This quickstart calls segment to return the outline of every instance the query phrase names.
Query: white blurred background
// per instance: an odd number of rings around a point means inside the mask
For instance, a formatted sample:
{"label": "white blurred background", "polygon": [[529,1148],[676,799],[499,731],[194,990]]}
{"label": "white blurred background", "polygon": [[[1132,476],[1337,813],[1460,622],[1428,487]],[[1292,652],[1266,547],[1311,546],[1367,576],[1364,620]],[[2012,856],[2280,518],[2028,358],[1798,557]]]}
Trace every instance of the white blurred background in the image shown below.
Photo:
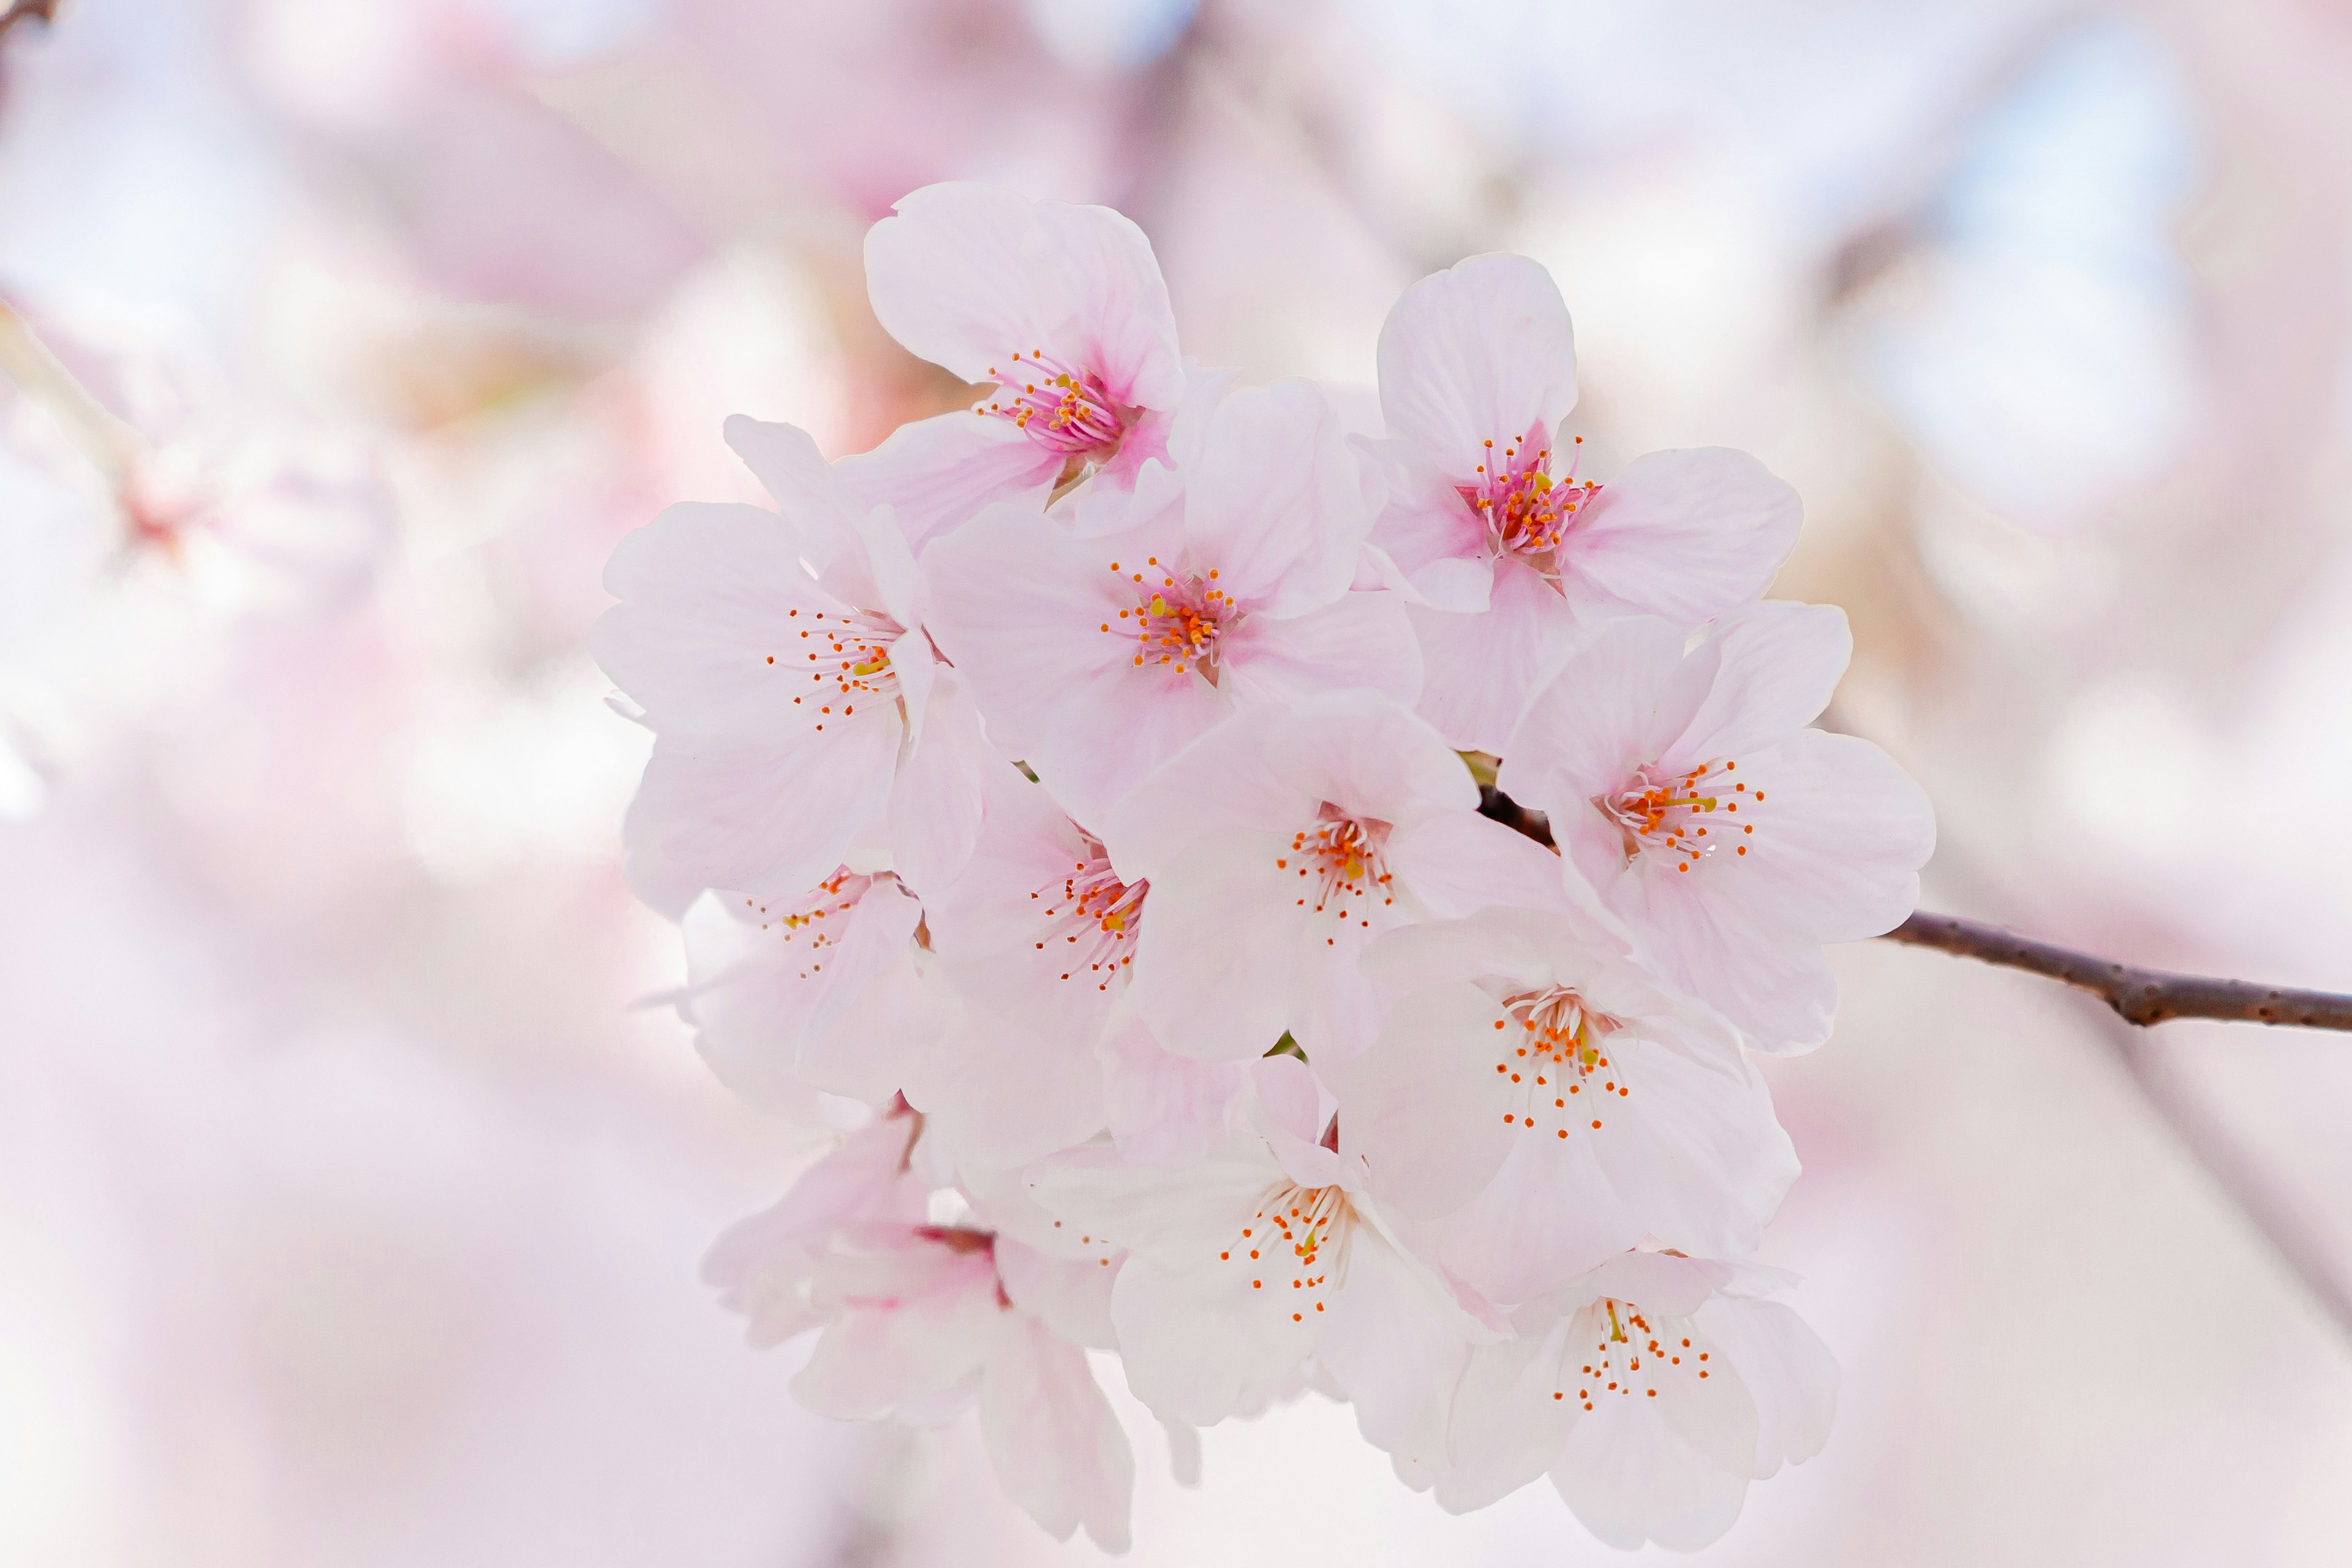
{"label": "white blurred background", "polygon": [[[835,1427],[790,1402],[795,1352],[751,1352],[695,1273],[709,1238],[788,1184],[810,1142],[729,1101],[658,998],[683,972],[674,930],[622,885],[617,826],[645,750],[582,647],[612,543],[672,499],[756,496],[718,437],[728,412],[796,422],[846,454],[958,393],[881,336],[862,297],[860,236],[908,187],[967,176],[1125,208],[1159,247],[1189,352],[1247,372],[1369,382],[1381,318],[1405,283],[1472,251],[1520,249],[1554,268],[1578,321],[1588,473],[1666,445],[1746,446],[1801,489],[1808,524],[1777,592],[1844,605],[1859,652],[1832,718],[1901,756],[1940,808],[1928,903],[2136,961],[2352,990],[2352,12],[2323,0],[82,0],[0,36],[0,1564],[913,1566],[1074,1561],[997,1496],[974,1434]],[[1710,1563],[2346,1563],[2352,1552],[2352,1049],[2338,1037],[2183,1023],[2136,1040],[2081,997],[1935,954],[1867,943],[1840,955],[1847,998],[1836,1038],[1771,1076],[1807,1170],[1767,1246],[1846,1369],[1839,1427],[1822,1458],[1759,1489]],[[1396,1484],[1340,1408],[1314,1401],[1208,1435],[1204,1487],[1178,1490],[1137,1407],[1139,1563],[1526,1564],[1607,1560],[1543,1489],[1458,1521]]]}

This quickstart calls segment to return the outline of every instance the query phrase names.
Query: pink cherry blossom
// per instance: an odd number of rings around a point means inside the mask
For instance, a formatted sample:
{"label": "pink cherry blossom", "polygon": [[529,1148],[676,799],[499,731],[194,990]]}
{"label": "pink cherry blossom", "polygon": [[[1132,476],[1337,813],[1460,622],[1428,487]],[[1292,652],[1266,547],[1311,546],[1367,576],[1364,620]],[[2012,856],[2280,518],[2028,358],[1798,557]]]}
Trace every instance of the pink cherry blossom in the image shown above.
{"label": "pink cherry blossom", "polygon": [[1422,710],[1456,746],[1499,753],[1528,689],[1592,619],[1635,611],[1661,616],[1686,629],[1758,596],[1796,541],[1801,510],[1795,494],[1746,455],[1720,448],[1652,454],[1602,486],[1579,479],[1560,423],[1576,400],[1575,359],[1569,313],[1548,273],[1524,257],[1478,256],[1412,286],[1391,312],[1379,341],[1380,395],[1389,438],[1376,445],[1391,473],[1390,500],[1370,538],[1416,602],[1412,616],[1426,665]]}
{"label": "pink cherry blossom", "polygon": [[1870,742],[1805,727],[1823,710],[1851,653],[1843,614],[1833,607],[1769,603],[1726,620],[1687,653],[1681,630],[1650,616],[1613,623],[1531,696],[1497,780],[1514,798],[1546,811],[1563,854],[1633,933],[1645,957],[1671,980],[1727,1015],[1757,1049],[1783,1053],[1811,1048],[1828,1036],[1837,993],[1820,946],[1887,931],[1910,913],[1935,835],[1932,811],[1915,783]]}
{"label": "pink cherry blossom", "polygon": [[850,468],[862,494],[897,508],[917,549],[993,500],[1021,500],[1034,506],[1069,491],[1082,530],[1113,517],[1155,466],[1164,474],[1171,417],[1187,390],[1171,307],[1149,241],[1129,219],[1108,208],[1035,201],[998,186],[950,182],[911,192],[866,236],[866,258],[870,300],[884,328],[910,352],[989,390],[972,410],[908,424]]}
{"label": "pink cherry blossom", "polygon": [[1344,692],[1243,713],[1202,738],[1130,795],[1106,825],[1105,838],[1123,876],[1150,882],[1151,910],[1135,953],[1136,995],[1144,1018],[1171,1051],[1211,1060],[1257,1058],[1289,1031],[1318,1065],[1337,1061],[1369,1044],[1379,1022],[1372,984],[1357,968],[1366,943],[1407,921],[1458,915],[1494,902],[1553,908],[1565,905],[1558,862],[1528,839],[1476,814],[1479,794],[1467,768],[1432,727],[1395,701],[1370,692]]}
{"label": "pink cherry blossom", "polygon": [[1185,452],[1181,496],[1113,534],[1078,540],[1030,507],[998,505],[927,550],[922,563],[930,595],[929,628],[978,700],[994,746],[1028,764],[1076,816],[1092,823],[1155,766],[1231,712],[1359,686],[1409,701],[1419,689],[1420,659],[1402,605],[1392,594],[1351,592],[1370,510],[1339,414],[1315,387],[1294,382],[1232,393],[1179,438]]}
{"label": "pink cherry blossom", "polygon": [[1399,930],[1379,940],[1364,956],[1364,969],[1403,992],[1369,1052],[1325,1071],[1340,1100],[1340,1150],[1365,1159],[1370,1188],[1401,1213],[1426,1222],[1433,1255],[1457,1278],[1496,1301],[1526,1301],[1648,1237],[1718,1256],[1748,1252],[1799,1169],[1761,1080],[1743,1057],[1734,1030],[1709,1009],[1675,994],[1559,915],[1496,909],[1460,921]]}
{"label": "pink cherry blossom", "polygon": [[1045,1209],[1128,1249],[1113,1289],[1112,1313],[1131,1389],[1163,1419],[1201,1426],[1256,1411],[1322,1377],[1347,1394],[1369,1439],[1378,1444],[1403,1433],[1486,1330],[1459,1304],[1444,1280],[1402,1247],[1361,1184],[1360,1164],[1333,1152],[1295,1112],[1315,1100],[1304,1067],[1278,1058],[1258,1065],[1257,1076],[1272,1088],[1255,1127],[1240,1130],[1207,1161],[1182,1171],[1129,1165],[1105,1148],[1081,1151],[1032,1169],[1028,1184]]}
{"label": "pink cherry blossom", "polygon": [[1763,1299],[1790,1281],[1776,1270],[1657,1252],[1633,1252],[1606,1262],[1551,1297],[1515,1313],[1513,1337],[1475,1348],[1453,1398],[1444,1455],[1420,1476],[1434,1475],[1437,1501],[1456,1513],[1488,1505],[1546,1472],[1580,1521],[1606,1544],[1630,1550],[1649,1542],[1688,1552],[1719,1538],[1738,1518],[1748,1483],[1816,1455],[1826,1440],[1835,1402],[1838,1369],[1829,1352],[1788,1306]]}
{"label": "pink cherry blossom", "polygon": [[772,902],[744,895],[707,893],[682,921],[690,978],[680,1010],[698,1027],[697,1049],[722,1081],[754,1101],[789,1114],[806,1114],[812,1090],[855,1098],[878,1108],[888,1102],[904,1083],[906,1055],[937,1030],[944,999],[918,969],[917,934],[925,909],[890,872],[857,873],[844,866],[797,901]]}
{"label": "pink cherry blossom", "polygon": [[1085,1358],[1084,1344],[1100,1342],[1109,1259],[1054,1258],[986,1228],[926,1222],[927,1184],[908,1168],[922,1119],[903,1110],[867,1126],[808,1172],[778,1206],[735,1227],[714,1248],[705,1271],[730,1306],[751,1316],[752,1342],[771,1345],[814,1328],[822,1331],[793,1391],[811,1409],[840,1419],[944,1421],[974,1403],[991,1458],[1008,1495],[1059,1541],[1083,1527],[1097,1545],[1115,1552],[1127,1547],[1133,1468],[1129,1447]]}
{"label": "pink cherry blossom", "polygon": [[797,900],[843,863],[862,836],[884,838],[898,875],[916,889],[941,886],[961,868],[979,826],[983,747],[976,715],[924,632],[922,583],[887,510],[863,513],[802,431],[731,420],[728,437],[784,510],[781,515],[745,505],[678,505],[621,542],[606,572],[607,588],[621,601],[598,622],[593,646],[606,672],[641,706],[657,741],[627,825],[632,848],[709,887]]}
{"label": "pink cherry blossom", "polygon": [[929,911],[928,931],[938,969],[964,1000],[956,1018],[912,1057],[907,1089],[961,1161],[1007,1168],[1082,1142],[1108,1125],[1129,1154],[1152,1163],[1197,1157],[1223,1138],[1226,1115],[1244,1079],[1238,1065],[1188,1061],[1162,1051],[1133,1015],[1129,995],[1133,954],[1146,917],[1150,884],[1120,879],[1101,842],[1062,812],[1041,787],[1006,765],[992,773],[982,832],[967,869]]}

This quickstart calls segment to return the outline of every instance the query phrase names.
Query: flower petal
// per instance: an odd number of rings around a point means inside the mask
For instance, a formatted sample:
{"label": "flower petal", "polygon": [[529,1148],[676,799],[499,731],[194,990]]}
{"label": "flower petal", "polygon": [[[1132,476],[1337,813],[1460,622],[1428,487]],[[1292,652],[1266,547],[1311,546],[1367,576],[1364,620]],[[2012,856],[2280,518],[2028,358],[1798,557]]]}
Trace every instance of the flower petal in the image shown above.
{"label": "flower petal", "polygon": [[1128,1549],[1134,1465],[1127,1436],[1095,1379],[1083,1351],[1055,1337],[1041,1322],[1008,1312],[996,1329],[977,1396],[981,1427],[997,1479],[1008,1496],[1056,1541],[1067,1541],[1080,1526],[1103,1551],[1118,1552]]}
{"label": "flower petal", "polygon": [[1549,274],[1537,263],[1515,255],[1477,256],[1419,281],[1400,299],[1383,327],[1377,349],[1381,405],[1390,435],[1412,441],[1433,463],[1459,482],[1467,482],[1486,455],[1485,442],[1504,443],[1539,430],[1547,435],[1574,405],[1576,395],[1573,336],[1568,310]]}
{"label": "flower petal", "polygon": [[1747,454],[1724,447],[1651,454],[1637,460],[1583,503],[1558,555],[1571,597],[1660,616],[1684,631],[1759,596],[1796,542],[1802,510],[1795,492]]}

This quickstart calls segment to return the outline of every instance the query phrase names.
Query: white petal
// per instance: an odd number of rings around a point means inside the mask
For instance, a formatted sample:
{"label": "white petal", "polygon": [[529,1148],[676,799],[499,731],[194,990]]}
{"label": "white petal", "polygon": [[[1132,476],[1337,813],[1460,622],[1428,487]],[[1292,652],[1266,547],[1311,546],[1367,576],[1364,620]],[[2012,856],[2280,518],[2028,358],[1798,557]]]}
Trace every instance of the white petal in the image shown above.
{"label": "white petal", "polygon": [[1431,1399],[1441,1396],[1466,1360],[1471,1342],[1487,1336],[1455,1305],[1432,1270],[1399,1251],[1368,1224],[1360,1223],[1349,1242],[1344,1281],[1329,1300],[1327,1322],[1316,1345],[1316,1359],[1349,1394],[1365,1439],[1386,1449],[1404,1439]]}
{"label": "white petal", "polygon": [[1581,649],[1533,690],[1507,743],[1496,783],[1514,801],[1555,814],[1625,787],[1639,768],[1655,760],[1685,728],[1706,693],[1704,680],[1683,677],[1683,637],[1666,623],[1651,617],[1630,617],[1601,626]]}
{"label": "white petal", "polygon": [[1612,1058],[1628,1093],[1621,1097],[1598,1085],[1601,1104],[1587,1108],[1604,1125],[1591,1133],[1600,1163],[1620,1196],[1650,1234],[1685,1251],[1709,1256],[1734,1256],[1751,1251],[1800,1169],[1794,1151],[1776,1120],[1761,1077],[1735,1051],[1691,1050],[1643,1040],[1630,1031],[1611,1038]]}
{"label": "white petal", "polygon": [[1720,623],[1710,638],[1719,648],[1715,683],[1686,728],[1658,759],[1664,771],[1677,773],[1779,742],[1812,721],[1825,708],[1851,658],[1852,639],[1843,611],[1835,606],[1769,602],[1738,613]]}
{"label": "white petal", "polygon": [[1423,674],[1419,710],[1456,748],[1508,755],[1513,728],[1537,680],[1572,651],[1578,626],[1567,602],[1536,573],[1515,560],[1494,563],[1488,606],[1469,614],[1414,605],[1409,616],[1422,649]]}
{"label": "white petal", "polygon": [[1754,1477],[1767,1479],[1785,1464],[1801,1463],[1818,1454],[1826,1443],[1834,1413],[1839,1380],[1838,1365],[1826,1346],[1791,1309],[1780,1302],[1717,1299],[1700,1308],[1694,1320],[1722,1350],[1755,1401],[1759,1419]]}
{"label": "white petal", "polygon": [[1424,1216],[1444,1215],[1464,1205],[1494,1178],[1511,1143],[1511,1131],[1502,1124],[1495,1097],[1479,1075],[1493,1076],[1497,1041],[1517,1039],[1501,1009],[1475,985],[1460,984],[1415,992],[1392,1007],[1374,1045],[1357,1060],[1323,1069],[1339,1098],[1341,1151],[1365,1159],[1373,1191],[1402,1214]]}
{"label": "white petal", "polygon": [[1295,616],[1328,604],[1347,591],[1371,517],[1358,464],[1336,410],[1312,383],[1292,380],[1232,393],[1211,414],[1199,458],[1186,473],[1185,519],[1189,563],[1198,575],[1215,569],[1220,588],[1252,612],[1276,616]]}
{"label": "white petal", "polygon": [[984,1367],[978,1399],[981,1427],[998,1479],[1007,1495],[1057,1541],[1066,1541],[1081,1525],[1098,1548],[1117,1553],[1130,1545],[1129,1520],[1134,1466],[1127,1436],[1095,1380],[1084,1352],[1054,1337],[1042,1324],[1007,1313]]}
{"label": "white petal", "polygon": [[1139,1023],[1111,1031],[1098,1053],[1104,1066],[1106,1119],[1115,1143],[1123,1157],[1137,1163],[1180,1166],[1195,1163],[1224,1142],[1229,1132],[1232,1113],[1249,1082],[1249,1063],[1205,1062],[1175,1055],[1161,1048]]}
{"label": "white petal", "polygon": [[817,616],[839,616],[848,608],[823,590],[802,564],[803,534],[775,515],[747,506],[688,504],[672,507],[620,542],[605,570],[605,588],[622,602],[605,612],[592,633],[592,649],[609,676],[643,707],[656,732],[722,735],[742,740],[811,728],[817,702],[793,700],[813,690],[830,693],[831,682],[811,682],[810,641],[799,632],[819,626]]}
{"label": "white petal", "polygon": [[1855,941],[1888,931],[1910,914],[1917,900],[1917,870],[1932,852],[1936,833],[1932,809],[1917,785],[1883,751],[1859,738],[1807,730],[1754,758],[1752,784],[1768,796],[1743,842],[1746,857],[1712,856],[1704,867],[1706,889],[1759,929],[1813,942]]}
{"label": "white petal", "polygon": [[1039,203],[1002,188],[956,182],[911,192],[866,238],[866,264],[870,298],[884,329],[909,350],[974,383],[1014,374],[1012,355],[1042,351],[1079,370],[1100,374],[1122,403],[1171,407],[1182,390],[1172,312],[1148,241],[1130,221],[1108,209]]}
{"label": "white petal", "polygon": [[846,722],[829,722],[824,731],[785,737],[759,745],[729,745],[663,737],[657,741],[626,822],[626,837],[706,885],[782,898],[799,894],[842,864],[853,840],[886,806],[902,729],[894,710],[873,710]]}
{"label": "white petal", "polygon": [[1423,661],[1403,604],[1390,594],[1349,592],[1323,606],[1289,618],[1247,617],[1225,637],[1220,652],[1226,664],[1222,677],[1240,701],[1282,704],[1349,689],[1367,690],[1408,704],[1421,692]]}
{"label": "white petal", "polygon": [[892,785],[888,818],[894,863],[904,880],[922,893],[945,889],[961,873],[976,844],[982,826],[985,778],[1001,762],[983,739],[977,710],[960,684],[942,682],[927,711],[925,725],[906,750]]}
{"label": "white petal", "polygon": [[888,506],[918,557],[931,541],[952,531],[991,505],[1010,502],[1041,511],[1065,464],[1063,455],[1035,441],[1011,422],[965,409],[904,424],[870,452],[841,459],[837,472],[861,508]]}
{"label": "white petal", "polygon": [[1653,454],[1639,459],[1582,504],[1558,553],[1571,597],[1656,616],[1685,631],[1760,595],[1797,541],[1802,508],[1794,491],[1747,454],[1723,447]]}
{"label": "white petal", "polygon": [[1378,357],[1382,411],[1391,434],[1412,441],[1449,475],[1465,483],[1486,455],[1484,441],[1503,445],[1538,430],[1547,435],[1575,403],[1575,357],[1570,316],[1554,282],[1539,265],[1518,256],[1491,255],[1474,258],[1412,285],[1394,307],[1380,336]]}
{"label": "white petal", "polygon": [[1220,834],[1195,844],[1153,878],[1131,983],[1139,1009],[1161,1044],[1171,1052],[1204,1060],[1250,1060],[1263,1056],[1289,1026],[1292,975],[1303,911],[1295,906],[1289,874],[1276,864],[1287,854],[1288,838],[1263,832]]}
{"label": "white petal", "polygon": [[[1748,1483],[1744,1469],[1729,1468],[1668,1423],[1652,1400],[1639,1394],[1595,1399],[1596,1409],[1577,1422],[1550,1473],[1553,1483],[1581,1523],[1604,1543],[1629,1551],[1651,1541],[1678,1551],[1693,1551],[1719,1538],[1737,1520]],[[1743,1421],[1751,1446],[1755,1428],[1754,1408],[1734,1377],[1710,1380],[1721,1390],[1709,1403],[1724,1407],[1720,1424],[1736,1431]]]}
{"label": "white petal", "polygon": [[820,572],[835,556],[855,544],[858,519],[866,508],[858,504],[843,473],[826,461],[812,437],[797,426],[762,422],[737,414],[724,421],[724,438],[777,502],[783,516],[793,523],[803,553]]}
{"label": "white petal", "polygon": [[1020,1311],[1039,1320],[1058,1337],[1073,1344],[1101,1349],[1115,1349],[1115,1331],[1109,1309],[1118,1260],[1106,1256],[1058,1257],[1000,1234],[992,1247],[999,1280],[1011,1301]]}

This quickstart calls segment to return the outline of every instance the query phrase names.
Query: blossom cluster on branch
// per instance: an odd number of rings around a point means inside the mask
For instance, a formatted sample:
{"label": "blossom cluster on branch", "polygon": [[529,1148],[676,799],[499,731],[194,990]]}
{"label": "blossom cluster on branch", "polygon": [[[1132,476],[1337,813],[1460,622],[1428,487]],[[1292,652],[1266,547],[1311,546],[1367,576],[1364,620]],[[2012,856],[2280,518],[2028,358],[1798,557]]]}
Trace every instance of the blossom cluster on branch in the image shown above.
{"label": "blossom cluster on branch", "polygon": [[[1821,1044],[1836,1002],[1822,944],[1882,933],[1909,914],[1935,829],[1921,792],[1871,744],[1812,729],[1851,652],[1840,611],[1760,598],[1799,531],[1798,499],[1751,458],[1721,448],[1657,453],[1591,479],[1561,428],[1576,395],[1570,315],[1543,268],[1512,256],[1477,257],[1408,289],[1380,336],[1378,400],[1295,380],[1251,387],[1185,360],[1157,263],[1141,231],[1115,212],[952,184],[912,193],[866,242],[874,310],[902,345],[983,389],[971,408],[907,425],[870,453],[828,463],[802,431],[736,418],[726,435],[777,505],[677,505],[615,552],[597,655],[656,739],[625,833],[639,887],[705,889],[687,910],[688,1015],[715,1072],[752,1100],[803,1118],[861,1104],[862,1127],[712,1253],[709,1272],[762,1342],[816,1333],[797,1394],[830,1415],[938,1421],[974,1402],[1006,1490],[1052,1533],[1125,1545],[1133,1460],[1086,1352],[1116,1351],[1130,1390],[1176,1436],[1312,1392],[1345,1401],[1406,1483],[1469,1510],[1544,1476],[1602,1541],[1696,1547],[1730,1526],[1749,1482],[1818,1451],[1834,1403],[1835,1363],[1748,1255],[1799,1169],[1753,1059]],[[1549,816],[1555,849],[1479,813],[1482,778]]]}

